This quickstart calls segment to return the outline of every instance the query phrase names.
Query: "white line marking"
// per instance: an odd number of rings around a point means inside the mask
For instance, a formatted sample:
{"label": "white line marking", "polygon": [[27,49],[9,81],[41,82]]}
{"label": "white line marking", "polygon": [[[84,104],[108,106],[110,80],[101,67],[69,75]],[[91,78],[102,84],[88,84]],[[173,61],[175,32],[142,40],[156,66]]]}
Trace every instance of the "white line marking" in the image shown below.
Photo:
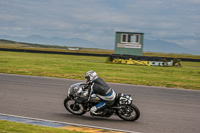
{"label": "white line marking", "polygon": [[17,117],[21,118],[34,120],[43,121],[56,123],[70,125],[75,126],[79,126],[86,127],[95,128],[109,130],[122,132],[133,133],[142,133],[140,132],[131,131],[116,129],[108,128],[95,126],[87,125],[73,123],[65,122],[56,121],[50,120],[41,119],[37,118],[28,117],[13,115],[0,113],[0,115],[4,116]]}

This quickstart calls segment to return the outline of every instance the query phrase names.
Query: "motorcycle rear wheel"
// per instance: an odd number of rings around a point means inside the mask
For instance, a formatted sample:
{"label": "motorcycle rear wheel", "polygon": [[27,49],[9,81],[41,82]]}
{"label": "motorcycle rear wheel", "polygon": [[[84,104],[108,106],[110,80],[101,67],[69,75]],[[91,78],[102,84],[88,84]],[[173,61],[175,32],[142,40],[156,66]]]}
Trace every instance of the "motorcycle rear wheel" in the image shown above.
{"label": "motorcycle rear wheel", "polygon": [[64,107],[71,113],[75,115],[82,115],[86,113],[86,111],[84,109],[83,105],[75,102],[74,100],[67,97],[64,101]]}
{"label": "motorcycle rear wheel", "polygon": [[140,112],[138,108],[138,107],[133,104],[129,105],[126,105],[125,108],[120,109],[115,113],[122,119],[128,121],[136,121],[140,116]]}

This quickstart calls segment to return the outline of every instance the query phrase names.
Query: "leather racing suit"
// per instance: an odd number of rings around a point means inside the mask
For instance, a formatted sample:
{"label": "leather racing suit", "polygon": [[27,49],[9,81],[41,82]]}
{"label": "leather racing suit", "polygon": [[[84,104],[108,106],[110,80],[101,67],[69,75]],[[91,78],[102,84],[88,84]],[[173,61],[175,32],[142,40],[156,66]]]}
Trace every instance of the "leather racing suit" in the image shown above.
{"label": "leather racing suit", "polygon": [[116,95],[115,91],[108,86],[108,85],[102,78],[98,77],[99,78],[96,78],[93,82],[88,85],[88,89],[89,89],[88,91],[89,95],[88,102],[92,97],[92,95],[96,95],[97,97],[101,99],[101,102],[95,106],[92,107],[91,110],[90,109],[92,115],[99,115],[99,112],[103,110],[109,106],[110,106],[115,103],[114,102]]}

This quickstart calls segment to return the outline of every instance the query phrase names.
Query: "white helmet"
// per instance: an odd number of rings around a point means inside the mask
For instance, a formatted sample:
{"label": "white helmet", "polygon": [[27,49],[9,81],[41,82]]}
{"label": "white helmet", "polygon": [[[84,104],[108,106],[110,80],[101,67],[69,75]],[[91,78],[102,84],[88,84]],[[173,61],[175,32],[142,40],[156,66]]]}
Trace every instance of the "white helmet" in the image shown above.
{"label": "white helmet", "polygon": [[97,73],[95,71],[91,70],[92,71],[88,71],[85,76],[85,79],[86,83],[90,83],[93,82],[97,77],[98,79]]}

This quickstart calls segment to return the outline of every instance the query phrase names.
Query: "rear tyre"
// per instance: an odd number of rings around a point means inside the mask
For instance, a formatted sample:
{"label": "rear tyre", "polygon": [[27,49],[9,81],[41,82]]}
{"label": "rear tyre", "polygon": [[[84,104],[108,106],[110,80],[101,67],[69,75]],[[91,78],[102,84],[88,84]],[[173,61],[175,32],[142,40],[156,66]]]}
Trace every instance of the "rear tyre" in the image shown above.
{"label": "rear tyre", "polygon": [[64,105],[67,110],[71,113],[75,115],[82,115],[86,113],[86,111],[84,109],[83,105],[75,102],[74,100],[67,97],[64,101]]}
{"label": "rear tyre", "polygon": [[128,121],[136,121],[140,116],[140,112],[138,108],[133,104],[129,105],[126,105],[125,108],[120,109],[117,111],[117,115],[122,119]]}

